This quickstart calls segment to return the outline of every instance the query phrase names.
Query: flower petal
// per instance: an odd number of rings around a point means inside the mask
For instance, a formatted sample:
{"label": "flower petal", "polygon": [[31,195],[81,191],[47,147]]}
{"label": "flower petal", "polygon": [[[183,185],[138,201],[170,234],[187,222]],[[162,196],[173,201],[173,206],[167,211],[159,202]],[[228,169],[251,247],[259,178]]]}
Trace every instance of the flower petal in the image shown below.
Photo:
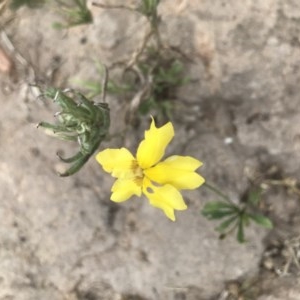
{"label": "flower petal", "polygon": [[115,202],[122,202],[127,200],[132,196],[134,195],[141,196],[142,190],[141,186],[140,186],[132,180],[128,179],[120,179],[116,180],[112,187],[111,191],[113,192],[111,196],[111,200]]}
{"label": "flower petal", "polygon": [[194,189],[200,186],[205,182],[204,178],[195,172],[196,169],[202,165],[202,162],[192,157],[186,156],[171,156],[171,157],[151,168],[150,169],[144,170],[144,174],[151,180],[162,185],[166,184],[170,184],[179,190],[184,189]]}
{"label": "flower petal", "polygon": [[148,168],[156,164],[163,156],[165,152],[165,149],[172,139],[174,135],[174,129],[172,123],[170,122],[159,128],[158,129],[155,125],[154,119],[152,117],[152,122],[149,130],[145,131],[145,138],[140,144],[137,150],[137,155],[136,155],[139,166],[144,169]]}
{"label": "flower petal", "polygon": [[132,165],[135,160],[133,156],[130,152],[130,151],[125,148],[120,148],[122,149],[107,149],[98,153],[96,156],[96,159],[106,172],[111,173],[113,177],[122,178],[132,178],[134,175],[132,171]]}
{"label": "flower petal", "polygon": [[158,208],[162,209],[167,217],[173,221],[175,220],[174,210],[183,210],[188,209],[179,191],[171,185],[166,185],[159,187],[155,186],[146,178],[144,178],[143,192],[149,200],[151,205]]}

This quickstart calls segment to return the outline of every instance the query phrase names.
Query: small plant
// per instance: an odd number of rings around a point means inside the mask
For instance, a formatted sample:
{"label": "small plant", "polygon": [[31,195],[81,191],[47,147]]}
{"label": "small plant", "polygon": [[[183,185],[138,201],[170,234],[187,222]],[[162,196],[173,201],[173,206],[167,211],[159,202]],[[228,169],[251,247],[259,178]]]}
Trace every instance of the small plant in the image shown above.
{"label": "small plant", "polygon": [[150,27],[146,33],[140,47],[138,47],[131,57],[126,63],[122,62],[115,63],[118,65],[124,65],[125,72],[130,72],[137,75],[134,88],[136,92],[133,96],[129,105],[127,120],[133,120],[132,124],[136,124],[137,114],[142,115],[147,115],[150,113],[164,121],[172,119],[172,111],[173,105],[172,101],[175,97],[175,89],[189,81],[184,76],[184,66],[182,58],[177,55],[177,51],[163,45],[160,37],[159,30],[160,19],[158,15],[157,8],[159,4],[160,0],[142,0],[137,8],[133,8],[121,5],[111,6],[98,3],[92,3],[96,6],[109,9],[128,9],[139,13],[146,17],[149,23]]}
{"label": "small plant", "polygon": [[67,28],[84,24],[88,24],[93,22],[93,18],[91,13],[89,9],[87,7],[87,1],[85,0],[72,0],[73,4],[68,4],[64,1],[58,0],[56,0],[60,7],[59,11],[62,15],[65,21],[64,23],[57,22],[53,24],[54,28],[60,29]]}
{"label": "small plant", "polygon": [[185,78],[183,73],[184,69],[183,63],[177,58],[171,55],[170,51],[165,52],[167,53],[158,52],[153,49],[148,49],[148,54],[145,59],[138,63],[138,66],[145,79],[149,82],[149,91],[141,101],[139,107],[139,112],[143,115],[149,114],[151,110],[155,110],[160,115],[164,118],[171,119],[173,105],[172,100],[175,99],[175,90],[179,87],[188,82],[188,78]]}
{"label": "small plant", "polygon": [[101,142],[104,140],[108,133],[110,123],[109,110],[107,103],[95,103],[90,101],[83,95],[77,92],[72,92],[71,96],[67,95],[67,91],[61,91],[57,89],[51,88],[45,91],[43,95],[54,100],[61,108],[62,110],[55,114],[59,124],[52,124],[45,122],[40,122],[37,126],[47,129],[51,134],[60,139],[70,141],[77,141],[80,147],[79,152],[73,156],[68,158],[64,158],[57,154],[62,161],[66,163],[72,163],[71,167],[63,173],[58,174],[63,177],[72,175],[81,169],[81,168],[98,148]]}
{"label": "small plant", "polygon": [[[210,220],[217,220],[221,222],[216,229],[220,234],[220,238],[224,238],[235,231],[238,242],[245,242],[245,228],[252,222],[267,228],[272,228],[272,223],[269,218],[260,213],[258,208],[261,196],[261,190],[251,189],[239,203],[235,203],[227,196],[211,185],[204,183],[205,179],[195,171],[203,164],[195,158],[187,156],[174,155],[162,161],[166,147],[174,136],[174,129],[172,123],[164,120],[171,120],[173,104],[172,100],[176,97],[175,90],[189,81],[184,75],[183,54],[176,49],[163,44],[159,32],[161,21],[158,11],[159,0],[141,0],[136,8],[122,5],[111,6],[98,3],[92,3],[96,6],[110,9],[125,9],[137,12],[147,19],[148,26],[141,44],[126,62],[114,62],[115,66],[119,65],[123,66],[124,77],[130,73],[134,74],[132,83],[116,84],[116,82],[107,78],[107,69],[102,86],[98,81],[76,81],[88,91],[87,97],[76,91],[51,88],[45,89],[44,96],[51,99],[62,109],[56,114],[57,124],[42,122],[38,124],[56,137],[64,140],[77,142],[80,150],[74,155],[68,158],[59,157],[62,161],[71,165],[61,176],[69,176],[79,171],[82,167],[96,151],[103,140],[107,137],[110,124],[110,114],[108,104],[104,102],[106,92],[122,94],[122,98],[126,98],[125,92],[135,92],[129,103],[129,115],[126,120],[129,124],[138,115],[153,115],[149,130],[145,130],[145,137],[139,145],[135,157],[127,148],[111,149],[106,149],[96,154],[96,159],[106,172],[110,173],[116,180],[112,187],[111,200],[117,202],[125,201],[134,195],[139,196],[143,194],[148,198],[151,205],[161,209],[170,220],[175,221],[174,211],[188,208],[181,195],[181,189],[194,189],[199,187],[203,184],[218,195],[222,199],[205,204],[202,214]],[[64,0],[55,0],[59,6],[65,22],[53,24],[57,28],[64,28],[93,22],[86,0]],[[29,0],[13,0],[16,8],[24,4],[30,6],[39,1]],[[103,102],[97,103],[90,100],[101,93]],[[156,128],[156,119],[162,118],[165,125]],[[99,77],[103,75],[103,70],[97,62],[96,65]]]}
{"label": "small plant", "polygon": [[154,24],[158,21],[157,9],[158,3],[159,5],[160,0],[142,0],[140,5],[137,9],[137,11],[144,15],[148,18],[150,22]]}
{"label": "small plant", "polygon": [[245,242],[245,227],[249,226],[252,221],[259,225],[269,229],[273,228],[271,220],[265,216],[257,212],[257,207],[260,201],[261,197],[261,190],[259,189],[250,190],[246,198],[242,203],[238,204],[233,203],[227,196],[214,187],[206,183],[205,186],[211,190],[219,195],[223,199],[220,201],[216,201],[207,203],[202,211],[203,215],[210,220],[222,220],[221,224],[215,229],[220,233],[220,238],[223,239],[229,234],[236,231],[236,235],[238,242],[243,243]]}

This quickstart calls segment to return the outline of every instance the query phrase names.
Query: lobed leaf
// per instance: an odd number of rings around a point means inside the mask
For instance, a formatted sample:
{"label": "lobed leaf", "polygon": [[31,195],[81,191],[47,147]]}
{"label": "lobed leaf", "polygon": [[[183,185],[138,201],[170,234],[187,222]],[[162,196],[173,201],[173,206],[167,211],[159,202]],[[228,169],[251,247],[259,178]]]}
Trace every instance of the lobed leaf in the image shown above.
{"label": "lobed leaf", "polygon": [[258,214],[249,214],[248,216],[255,222],[259,225],[260,225],[266,228],[271,229],[273,228],[273,224],[271,220],[268,218],[262,215]]}
{"label": "lobed leaf", "polygon": [[220,219],[226,216],[230,216],[234,214],[237,215],[239,212],[235,206],[229,204],[224,202],[219,201],[217,202],[210,202],[205,205],[202,211],[202,215],[203,215],[209,219]]}
{"label": "lobed leaf", "polygon": [[236,222],[238,218],[238,217],[239,216],[235,215],[231,217],[221,223],[216,229],[217,231],[222,232],[226,230],[224,229],[226,229],[231,225],[235,223],[236,223]]}

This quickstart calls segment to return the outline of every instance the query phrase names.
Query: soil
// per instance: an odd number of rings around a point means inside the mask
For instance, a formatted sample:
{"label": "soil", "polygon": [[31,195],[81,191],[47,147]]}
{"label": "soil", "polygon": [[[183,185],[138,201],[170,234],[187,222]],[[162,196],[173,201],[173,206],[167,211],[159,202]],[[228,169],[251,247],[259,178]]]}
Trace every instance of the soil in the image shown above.
{"label": "soil", "polygon": [[[51,101],[39,98],[31,84],[39,82],[46,86],[81,89],[77,80],[100,80],[95,60],[110,67],[117,62],[130,59],[132,54],[140,45],[149,27],[144,17],[128,10],[98,8],[88,3],[93,16],[93,23],[62,30],[53,29],[52,24],[61,20],[60,10],[54,9],[53,3],[34,9],[23,6],[14,13],[8,9],[0,10],[1,39],[0,44],[0,147],[1,151],[0,168],[0,299],[7,300],[204,300],[223,299],[300,300],[299,276],[300,230],[299,180],[300,142],[300,59],[300,2],[293,0],[220,1],[212,0],[161,0],[159,7],[161,37],[165,44],[180,51],[188,58],[185,62],[185,74],[189,81],[175,91],[171,114],[176,134],[168,152],[194,156],[205,163],[199,172],[235,201],[242,198],[253,185],[263,187],[261,209],[274,223],[274,229],[269,230],[253,225],[246,229],[247,243],[240,245],[232,235],[221,241],[214,229],[217,224],[204,218],[200,213],[205,204],[217,197],[204,187],[183,194],[189,209],[178,213],[176,223],[169,221],[162,212],[150,206],[144,198],[135,198],[119,205],[109,200],[112,181],[92,157],[79,173],[67,178],[60,178],[56,172],[66,169],[55,154],[58,150],[68,156],[78,150],[76,144],[62,142],[46,135],[35,125],[41,121],[53,122],[53,115],[57,108]],[[133,96],[126,93],[119,95],[108,93],[107,98],[111,113],[111,135],[116,137],[102,143],[99,149],[125,146],[134,151],[149,124],[150,116],[137,116],[139,121],[135,126],[128,126],[128,112]],[[111,0],[104,3],[114,5],[137,5],[132,1]],[[121,80],[121,67],[109,74],[117,82]],[[126,135],[117,135],[126,128]]]}

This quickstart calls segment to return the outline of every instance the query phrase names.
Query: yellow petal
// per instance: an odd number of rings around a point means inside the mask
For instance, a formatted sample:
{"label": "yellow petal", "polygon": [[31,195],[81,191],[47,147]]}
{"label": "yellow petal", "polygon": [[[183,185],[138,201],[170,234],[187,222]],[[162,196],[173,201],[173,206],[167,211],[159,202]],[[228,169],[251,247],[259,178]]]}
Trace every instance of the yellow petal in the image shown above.
{"label": "yellow petal", "polygon": [[177,189],[170,185],[166,185],[159,187],[152,185],[148,179],[144,179],[143,193],[146,195],[149,200],[151,205],[158,208],[162,209],[167,217],[173,221],[175,221],[174,210],[183,210],[188,209],[180,193]]}
{"label": "yellow petal", "polygon": [[130,151],[125,148],[120,148],[122,149],[107,149],[98,153],[96,156],[96,159],[106,172],[111,173],[112,177],[123,178],[130,178],[134,176],[132,172],[132,164],[134,163],[135,159],[131,153],[130,152]]}
{"label": "yellow petal", "polygon": [[179,190],[184,189],[194,189],[200,186],[205,182],[204,178],[195,172],[196,169],[202,165],[202,162],[194,158],[187,156],[171,156],[171,157],[151,168],[146,170],[144,170],[144,174],[151,180],[162,185],[166,184],[170,184]]}
{"label": "yellow petal", "polygon": [[118,178],[112,187],[111,191],[113,192],[111,196],[111,200],[115,202],[122,202],[127,200],[132,196],[134,195],[141,196],[142,190],[142,188],[132,180],[128,179],[119,179]]}
{"label": "yellow petal", "polygon": [[164,160],[165,163],[168,163],[168,165],[178,168],[183,170],[194,171],[203,165],[204,164],[200,161],[192,157],[188,156],[183,156],[173,155]]}
{"label": "yellow petal", "polygon": [[156,164],[163,156],[165,152],[165,149],[172,139],[174,135],[174,129],[172,123],[170,122],[159,128],[156,128],[155,123],[153,118],[152,122],[149,130],[145,131],[145,138],[140,144],[138,148],[136,157],[139,165],[142,169],[148,168]]}

